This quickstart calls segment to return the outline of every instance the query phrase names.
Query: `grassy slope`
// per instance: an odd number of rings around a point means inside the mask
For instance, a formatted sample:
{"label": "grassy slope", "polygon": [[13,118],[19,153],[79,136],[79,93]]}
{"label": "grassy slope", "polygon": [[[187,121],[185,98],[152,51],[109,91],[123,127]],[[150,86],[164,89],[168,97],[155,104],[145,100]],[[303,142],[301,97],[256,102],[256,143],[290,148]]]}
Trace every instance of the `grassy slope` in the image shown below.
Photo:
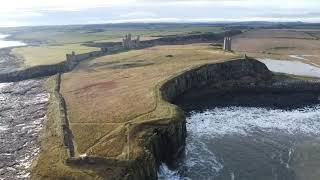
{"label": "grassy slope", "polygon": [[139,117],[141,121],[154,117],[161,117],[167,114],[167,110],[155,108],[156,106],[154,91],[155,86],[167,78],[186,69],[202,64],[222,61],[236,56],[235,55],[223,52],[207,44],[193,44],[195,45],[175,46],[162,46],[102,57],[83,63],[76,69],[72,72],[63,75],[62,87],[62,91],[67,103],[69,117],[78,153],[85,153],[111,157],[123,158],[126,142],[126,123],[131,120],[149,112],[152,112],[147,116]]}

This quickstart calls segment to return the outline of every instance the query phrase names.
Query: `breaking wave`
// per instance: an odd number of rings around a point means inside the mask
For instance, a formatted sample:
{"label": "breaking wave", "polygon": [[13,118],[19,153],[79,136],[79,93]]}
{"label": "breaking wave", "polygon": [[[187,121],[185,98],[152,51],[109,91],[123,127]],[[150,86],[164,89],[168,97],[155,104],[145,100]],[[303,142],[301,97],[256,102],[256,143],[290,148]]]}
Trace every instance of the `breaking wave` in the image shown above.
{"label": "breaking wave", "polygon": [[[249,139],[258,133],[267,136],[275,132],[283,134],[288,137],[293,136],[316,136],[320,135],[320,105],[316,105],[308,107],[290,110],[250,107],[218,107],[201,112],[195,111],[190,112],[187,118],[187,130],[188,134],[186,142],[186,147],[185,156],[178,169],[174,170],[170,170],[166,165],[162,165],[159,172],[159,179],[173,180],[192,179],[204,179],[217,177],[224,167],[224,160],[216,155],[212,150],[212,145],[216,139],[222,140],[227,136],[240,137]],[[290,168],[288,163],[294,150],[292,147],[288,147],[289,151],[279,156],[281,163],[288,168]],[[286,161],[281,160],[282,156],[287,156]],[[235,177],[233,171],[228,179]]]}

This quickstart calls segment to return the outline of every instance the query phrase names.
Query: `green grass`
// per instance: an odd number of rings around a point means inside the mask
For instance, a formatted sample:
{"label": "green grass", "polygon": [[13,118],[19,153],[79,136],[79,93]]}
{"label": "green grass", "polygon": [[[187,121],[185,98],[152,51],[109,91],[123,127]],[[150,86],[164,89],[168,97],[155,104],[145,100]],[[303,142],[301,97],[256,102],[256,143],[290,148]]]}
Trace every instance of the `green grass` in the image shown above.
{"label": "green grass", "polygon": [[120,27],[110,25],[102,27],[99,26],[97,27],[93,25],[89,26],[80,26],[82,27],[74,26],[45,27],[41,27],[30,29],[24,30],[20,32],[18,30],[13,36],[13,38],[19,40],[33,40],[40,41],[55,45],[58,44],[81,43],[92,41],[110,41],[121,38],[126,34],[130,33],[133,35],[140,35],[146,37],[154,37],[158,36],[171,35],[200,32],[216,32],[223,31],[222,27],[207,25],[209,26],[184,25],[178,24],[180,25],[169,25],[171,26],[159,25],[144,25],[137,27],[132,27],[128,26]]}
{"label": "green grass", "polygon": [[76,26],[47,26],[30,28],[26,27],[11,30],[13,34],[12,38],[17,40],[30,41],[38,41],[42,43],[42,45],[35,47],[28,47],[14,48],[12,52],[13,54],[23,60],[24,66],[30,67],[31,66],[52,64],[61,62],[65,60],[65,54],[74,51],[78,54],[97,50],[97,48],[81,46],[82,43],[94,41],[95,42],[100,42],[121,41],[125,34],[131,33],[133,36],[140,35],[142,40],[155,39],[164,36],[182,34],[187,34],[209,32],[218,32],[223,31],[222,27],[210,25],[173,24],[143,25],[90,25],[84,26],[80,25]]}
{"label": "green grass", "polygon": [[52,46],[48,45],[33,47],[27,47],[13,48],[12,53],[16,56],[24,60],[24,65],[28,67],[32,66],[41,65],[45,65],[58,63],[63,61],[66,59],[65,57],[67,53],[71,53],[73,51],[77,53],[84,53],[93,51],[98,50],[98,48],[82,46],[79,44],[64,44],[66,45],[56,46]]}

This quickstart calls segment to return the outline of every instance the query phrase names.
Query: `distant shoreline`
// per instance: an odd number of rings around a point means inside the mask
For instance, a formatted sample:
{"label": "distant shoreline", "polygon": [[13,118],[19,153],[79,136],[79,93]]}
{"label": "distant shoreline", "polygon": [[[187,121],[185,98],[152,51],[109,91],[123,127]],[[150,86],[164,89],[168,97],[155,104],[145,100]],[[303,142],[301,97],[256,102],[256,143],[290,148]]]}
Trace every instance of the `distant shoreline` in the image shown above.
{"label": "distant shoreline", "polygon": [[10,37],[11,35],[9,34],[0,34],[0,49],[4,48],[15,47],[25,46],[28,44],[26,43],[21,41],[11,40],[10,41]]}

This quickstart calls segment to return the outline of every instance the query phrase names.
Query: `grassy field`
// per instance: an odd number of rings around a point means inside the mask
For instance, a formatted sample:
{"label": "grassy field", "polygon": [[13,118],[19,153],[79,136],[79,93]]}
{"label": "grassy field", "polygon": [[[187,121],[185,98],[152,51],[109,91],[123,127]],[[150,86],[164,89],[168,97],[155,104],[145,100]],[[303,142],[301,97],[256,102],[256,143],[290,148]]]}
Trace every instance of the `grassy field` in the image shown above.
{"label": "grassy field", "polygon": [[24,66],[46,65],[60,62],[65,60],[65,54],[74,51],[77,53],[83,53],[96,50],[95,48],[86,47],[81,45],[82,43],[91,42],[119,42],[126,34],[131,33],[133,36],[140,35],[142,40],[155,39],[164,36],[171,35],[195,33],[208,32],[218,32],[223,31],[223,27],[210,25],[194,25],[172,24],[167,25],[163,24],[164,25],[142,25],[138,26],[134,25],[99,25],[77,26],[64,26],[42,27],[35,27],[31,29],[25,28],[15,30],[11,30],[13,34],[12,38],[18,40],[36,42],[40,42],[41,46],[31,47],[22,47],[13,49],[12,53],[24,62]]}
{"label": "grassy field", "polygon": [[163,36],[168,35],[172,35],[189,33],[204,32],[216,32],[223,31],[223,27],[216,26],[212,25],[192,25],[176,24],[166,25],[164,24],[160,25],[144,24],[146,25],[140,24],[142,25],[98,25],[76,26],[43,27],[34,28],[31,30],[25,30],[14,34],[13,37],[14,39],[23,40],[33,40],[45,42],[48,44],[63,44],[78,43],[82,43],[90,41],[117,41],[121,38],[126,34],[130,33],[133,35],[140,35],[146,38]]}
{"label": "grassy field", "polygon": [[[76,156],[83,154],[93,155],[122,160],[127,159],[129,154],[139,154],[139,146],[132,142],[128,152],[127,124],[133,122],[137,123],[156,118],[163,118],[171,115],[172,109],[168,104],[157,100],[155,93],[158,84],[182,71],[202,64],[220,62],[237,56],[231,53],[226,53],[218,47],[207,44],[192,44],[194,45],[161,46],[106,56],[83,62],[74,71],[62,75],[61,91],[67,103],[68,115],[74,141]],[[44,86],[51,95],[46,120],[40,139],[42,152],[33,164],[32,173],[32,179],[102,179],[127,173],[129,167],[122,165],[108,164],[97,166],[93,165],[80,168],[66,165],[63,161],[65,155],[62,138],[59,128],[59,107],[54,95],[55,77],[50,77]]]}
{"label": "grassy field", "polygon": [[126,142],[126,123],[131,120],[141,118],[140,120],[146,120],[142,116],[148,114],[147,118],[166,116],[167,109],[162,109],[157,106],[155,95],[155,86],[167,78],[184,70],[197,65],[222,61],[235,57],[235,54],[227,53],[208,44],[192,44],[194,45],[174,46],[161,46],[102,57],[80,64],[74,71],[64,74],[62,80],[62,93],[67,103],[70,126],[73,133],[76,146],[77,154],[85,154],[83,153],[98,155],[105,157],[124,158]]}
{"label": "grassy field", "polygon": [[[293,54],[305,54],[314,55],[311,60],[317,62],[316,58],[319,54],[320,43],[315,37],[317,32],[311,35],[303,31],[281,30],[254,30],[239,36],[234,39],[233,49],[238,53],[226,53],[218,47],[207,44],[178,45],[170,46],[160,46],[139,50],[135,50],[118,54],[110,55],[83,62],[72,71],[62,75],[61,91],[66,101],[69,119],[75,147],[76,156],[84,154],[120,159],[127,159],[130,154],[137,154],[136,149],[128,143],[128,124],[133,122],[137,123],[156,118],[162,118],[168,116],[171,112],[167,104],[157,101],[155,90],[160,83],[173,76],[183,71],[202,64],[221,62],[236,57],[240,54],[245,53],[258,57],[288,58]],[[65,54],[73,50],[77,52],[91,50],[81,46],[79,43],[90,41],[117,41],[126,33],[140,34],[147,39],[165,35],[197,32],[220,31],[222,28],[212,27],[191,27],[180,30],[176,27],[171,29],[161,30],[162,27],[157,29],[127,29],[122,31],[115,28],[113,32],[102,29],[80,29],[74,33],[69,29],[60,30],[60,32],[55,29],[15,35],[15,37],[23,39],[36,38],[41,41],[47,41],[46,45],[38,47],[17,48],[12,51],[26,59],[26,65],[31,66],[44,63],[48,64],[61,61]],[[67,166],[58,158],[63,159],[63,148],[61,136],[55,132],[58,127],[56,113],[57,109],[55,100],[51,98],[44,131],[41,140],[42,151],[32,172],[34,179],[44,179],[49,177],[86,179],[101,179],[120,172],[124,169],[102,167],[106,169],[78,169]],[[50,79],[46,86],[51,93],[54,80]],[[105,174],[96,174],[101,172]]]}
{"label": "grassy field", "polygon": [[305,62],[309,63],[320,64],[320,41],[315,36],[320,34],[318,31],[305,29],[299,30],[275,30],[268,30],[261,29],[257,30],[252,30],[242,34],[233,39],[233,50],[239,53],[245,53],[251,56],[256,57],[271,58],[280,59],[303,60],[301,59],[295,58],[291,55],[305,56]]}
{"label": "grassy field", "polygon": [[46,179],[54,180],[61,179],[79,179],[83,180],[98,179],[102,179],[101,176],[105,177],[109,177],[115,174],[120,174],[123,169],[120,167],[114,167],[111,169],[106,166],[100,167],[93,166],[89,168],[83,169],[76,168],[66,165],[64,161],[66,157],[65,151],[63,143],[63,138],[60,130],[61,126],[59,116],[59,108],[57,100],[54,94],[54,89],[56,85],[56,75],[48,79],[44,85],[45,89],[50,93],[50,99],[46,116],[43,129],[39,140],[41,144],[41,152],[35,161],[33,161],[31,172],[31,179],[41,180]]}
{"label": "grassy field", "polygon": [[69,54],[73,51],[77,53],[84,53],[99,50],[99,48],[90,47],[84,46],[79,45],[81,44],[67,44],[65,45],[44,45],[33,47],[28,47],[14,48],[11,53],[23,60],[24,60],[24,65],[28,67],[39,65],[45,65],[58,63],[64,61],[65,61],[65,57],[68,52]]}

